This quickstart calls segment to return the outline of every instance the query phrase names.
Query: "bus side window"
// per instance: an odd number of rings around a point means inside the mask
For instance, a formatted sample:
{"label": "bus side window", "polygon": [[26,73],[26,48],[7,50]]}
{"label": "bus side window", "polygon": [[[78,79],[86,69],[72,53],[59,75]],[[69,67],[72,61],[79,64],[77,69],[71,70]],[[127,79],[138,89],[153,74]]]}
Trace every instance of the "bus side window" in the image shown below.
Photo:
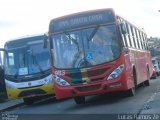
{"label": "bus side window", "polygon": [[126,24],[127,32],[126,37],[128,46],[131,47],[132,47],[131,38],[130,37],[129,26],[127,22]]}
{"label": "bus side window", "polygon": [[140,31],[141,42],[142,44],[142,49],[145,50],[144,41],[144,37],[142,32]]}
{"label": "bus side window", "polygon": [[134,39],[133,26],[131,24],[129,28],[130,28],[130,36],[132,44],[133,49],[134,48],[137,48],[136,45],[135,39]]}
{"label": "bus side window", "polygon": [[134,27],[132,28],[133,32],[133,36],[136,46],[137,49],[141,48],[139,46],[139,45],[136,32],[136,28]]}
{"label": "bus side window", "polygon": [[149,49],[147,47],[147,37],[144,33],[143,36],[144,46],[145,50]]}
{"label": "bus side window", "polygon": [[142,45],[140,36],[139,31],[137,28],[136,32],[139,45],[139,49],[142,49]]}
{"label": "bus side window", "polygon": [[[126,34],[125,36],[126,33],[124,33],[124,29],[127,29],[126,28],[125,24],[126,23],[122,22],[119,27],[120,29],[119,28],[121,36],[124,47],[128,47],[128,46],[126,38]],[[121,21],[122,21],[122,20],[121,19]],[[126,31],[127,30],[125,30],[125,31]]]}

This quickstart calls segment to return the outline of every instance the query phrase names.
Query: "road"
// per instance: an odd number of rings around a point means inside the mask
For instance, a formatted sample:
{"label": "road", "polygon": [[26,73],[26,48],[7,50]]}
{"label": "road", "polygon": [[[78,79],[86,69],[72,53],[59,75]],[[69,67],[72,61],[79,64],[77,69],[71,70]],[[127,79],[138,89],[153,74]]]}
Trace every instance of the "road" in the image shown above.
{"label": "road", "polygon": [[86,104],[81,105],[77,105],[74,101],[73,99],[69,99],[58,101],[53,98],[40,102],[34,104],[29,106],[25,105],[10,111],[9,112],[9,113],[16,114],[40,114],[38,115],[47,114],[93,114],[138,114],[146,101],[156,92],[156,90],[160,88],[160,77],[156,79],[153,79],[150,81],[151,85],[147,87],[148,86],[144,86],[137,88],[136,93],[137,94],[133,97],[125,97],[121,94],[112,94],[106,95],[108,94],[89,96],[86,100]]}

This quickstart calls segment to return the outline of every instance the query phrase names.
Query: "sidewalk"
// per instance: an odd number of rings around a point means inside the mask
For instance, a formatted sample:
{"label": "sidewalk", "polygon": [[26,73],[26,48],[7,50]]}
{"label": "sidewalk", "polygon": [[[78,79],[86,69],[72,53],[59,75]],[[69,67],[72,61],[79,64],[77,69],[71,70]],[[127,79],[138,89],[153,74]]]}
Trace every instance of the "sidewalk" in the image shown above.
{"label": "sidewalk", "polygon": [[21,99],[16,99],[14,100],[9,100],[5,102],[0,103],[0,112],[2,112],[9,109],[19,106],[24,104],[23,100]]}
{"label": "sidewalk", "polygon": [[[25,105],[25,102],[24,104],[23,99],[15,99],[13,100],[9,100],[5,102],[0,103],[0,112],[3,112],[8,110],[13,109],[17,107]],[[40,97],[37,99],[38,100],[34,102],[36,103],[37,102],[41,102],[48,99],[51,99],[52,95],[51,98],[49,95],[46,99],[46,95],[44,100],[44,97]]]}

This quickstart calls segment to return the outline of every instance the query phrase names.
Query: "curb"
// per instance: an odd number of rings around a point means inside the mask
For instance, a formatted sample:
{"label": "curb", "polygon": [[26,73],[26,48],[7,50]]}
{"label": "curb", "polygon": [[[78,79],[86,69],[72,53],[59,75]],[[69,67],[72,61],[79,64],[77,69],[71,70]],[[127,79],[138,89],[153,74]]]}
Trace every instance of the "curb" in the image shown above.
{"label": "curb", "polygon": [[[15,104],[7,105],[7,101],[6,103],[6,107],[1,109],[0,110],[0,114],[2,112],[9,111],[16,108],[26,105],[23,101],[16,101],[18,102],[13,103]],[[34,102],[36,103],[40,103],[48,100],[55,99],[55,97],[51,96],[52,97],[44,98],[43,97],[37,101]],[[4,103],[5,103],[5,102],[4,101]]]}
{"label": "curb", "polygon": [[[1,109],[0,108],[0,113],[3,112],[8,111],[15,108],[25,105],[23,102],[18,102],[20,103],[16,103],[12,105],[8,105],[5,107]],[[7,102],[6,103],[7,105]]]}
{"label": "curb", "polygon": [[1,112],[9,111],[10,110],[21,106],[26,105],[24,103],[20,103],[12,106],[10,106],[1,110],[0,111]]}

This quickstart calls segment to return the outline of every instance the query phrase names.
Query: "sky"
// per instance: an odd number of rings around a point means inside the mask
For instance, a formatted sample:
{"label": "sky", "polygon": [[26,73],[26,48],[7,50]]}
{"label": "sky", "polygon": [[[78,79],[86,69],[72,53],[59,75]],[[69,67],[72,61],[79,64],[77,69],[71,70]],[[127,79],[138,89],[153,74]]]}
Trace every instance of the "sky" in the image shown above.
{"label": "sky", "polygon": [[5,42],[9,40],[15,39],[20,37],[29,35],[42,34],[48,31],[49,23],[51,19],[69,14],[75,13],[77,12],[96,9],[109,8],[113,8],[117,14],[118,14],[137,26],[144,29],[146,32],[148,37],[160,37],[160,12],[157,11],[160,10],[160,0],[0,0],[0,45],[1,49],[3,47]]}

